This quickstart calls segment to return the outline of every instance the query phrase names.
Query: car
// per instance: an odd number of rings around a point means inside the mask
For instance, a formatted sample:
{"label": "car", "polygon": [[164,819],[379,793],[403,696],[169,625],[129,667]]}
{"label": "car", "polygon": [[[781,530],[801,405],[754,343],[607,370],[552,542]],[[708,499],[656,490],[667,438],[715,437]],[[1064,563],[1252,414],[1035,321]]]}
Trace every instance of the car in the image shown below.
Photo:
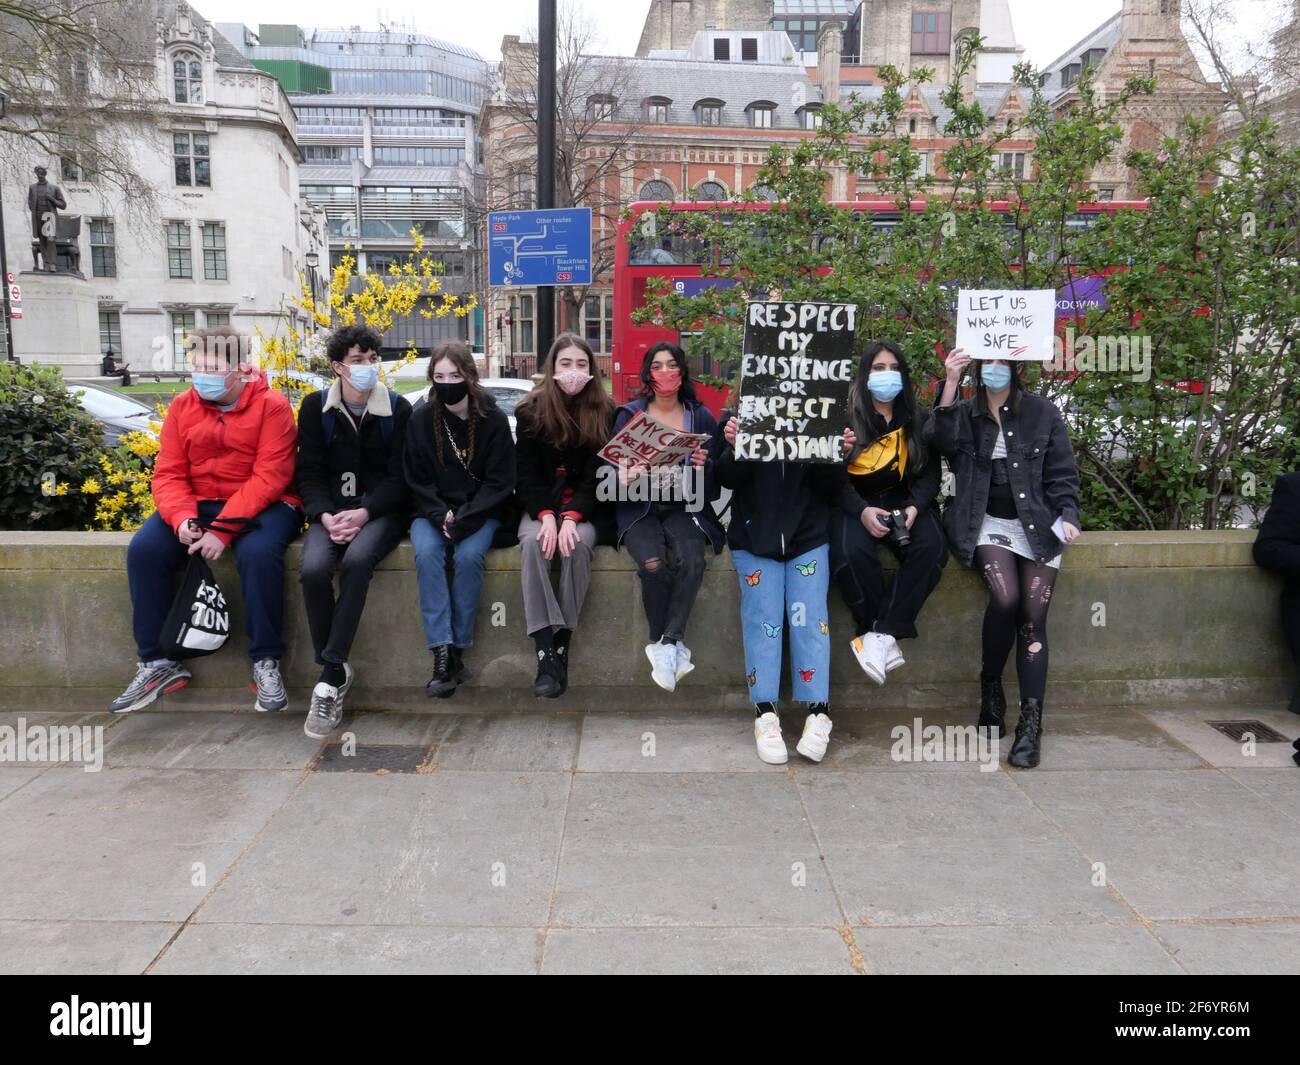
{"label": "car", "polygon": [[[515,408],[520,401],[534,389],[530,379],[512,378],[480,378],[479,383],[495,400],[499,408],[507,417],[510,427],[512,438],[516,438],[516,419],[514,414]],[[419,408],[427,399],[430,386],[426,386],[422,391],[407,396],[412,402],[414,407]]]}
{"label": "car", "polygon": [[328,390],[332,383],[330,379],[313,372],[290,369],[288,370],[267,370],[268,383],[274,388],[286,395],[293,407],[297,408],[304,397],[314,391]]}
{"label": "car", "polygon": [[117,447],[124,433],[149,429],[150,420],[158,416],[154,410],[130,396],[115,390],[88,384],[69,385],[69,392],[75,396],[85,412],[100,423],[105,447]]}

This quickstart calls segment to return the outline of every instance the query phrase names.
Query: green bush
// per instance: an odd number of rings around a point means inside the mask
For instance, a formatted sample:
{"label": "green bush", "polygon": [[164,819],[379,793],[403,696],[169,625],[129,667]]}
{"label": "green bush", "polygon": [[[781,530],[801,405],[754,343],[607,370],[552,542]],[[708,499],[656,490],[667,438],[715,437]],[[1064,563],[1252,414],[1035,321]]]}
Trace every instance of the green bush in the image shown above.
{"label": "green bush", "polygon": [[86,528],[94,514],[96,499],[79,491],[84,481],[98,473],[98,458],[102,448],[102,435],[97,423],[83,412],[75,397],[67,391],[58,368],[22,366],[12,362],[0,362],[0,530],[50,530]]}

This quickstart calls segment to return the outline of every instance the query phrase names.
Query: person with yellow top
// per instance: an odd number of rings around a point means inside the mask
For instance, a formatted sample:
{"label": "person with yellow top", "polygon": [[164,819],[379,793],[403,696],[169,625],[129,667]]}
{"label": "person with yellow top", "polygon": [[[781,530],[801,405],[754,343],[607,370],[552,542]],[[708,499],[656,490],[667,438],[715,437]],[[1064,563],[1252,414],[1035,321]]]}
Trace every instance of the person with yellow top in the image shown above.
{"label": "person with yellow top", "polygon": [[[903,351],[890,341],[873,342],[863,355],[849,399],[850,423],[844,441],[848,475],[831,522],[831,568],[859,632],[850,644],[857,662],[873,681],[884,685],[887,675],[906,663],[897,641],[917,637],[916,619],[927,598],[939,583],[949,553],[935,501],[940,485],[940,459],[921,442],[926,415],[918,406]],[[884,544],[901,562],[888,590],[879,552]]]}

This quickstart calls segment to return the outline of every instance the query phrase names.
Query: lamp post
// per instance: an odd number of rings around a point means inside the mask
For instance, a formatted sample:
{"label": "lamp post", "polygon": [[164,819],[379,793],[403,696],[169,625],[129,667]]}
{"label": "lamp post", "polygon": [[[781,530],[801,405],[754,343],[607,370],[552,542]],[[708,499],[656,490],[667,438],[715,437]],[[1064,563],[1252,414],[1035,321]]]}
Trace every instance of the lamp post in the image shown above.
{"label": "lamp post", "polygon": [[[10,295],[9,273],[7,267],[7,260],[3,205],[3,190],[0,186],[0,278],[3,282],[3,297],[2,310],[4,322],[5,348],[6,358],[11,361],[16,359],[13,341]],[[0,92],[0,122],[5,118],[7,98],[5,92]]]}
{"label": "lamp post", "polygon": [[[555,208],[556,110],[556,56],[557,0],[539,0],[538,45],[538,123],[537,206],[540,211]],[[535,344],[539,364],[549,349],[555,334],[555,287],[540,285],[537,290],[536,329],[537,334]]]}
{"label": "lamp post", "polygon": [[317,332],[317,321],[315,316],[317,311],[317,269],[320,259],[319,254],[315,251],[310,251],[305,254],[304,260],[309,273],[309,282],[312,304],[312,333]]}

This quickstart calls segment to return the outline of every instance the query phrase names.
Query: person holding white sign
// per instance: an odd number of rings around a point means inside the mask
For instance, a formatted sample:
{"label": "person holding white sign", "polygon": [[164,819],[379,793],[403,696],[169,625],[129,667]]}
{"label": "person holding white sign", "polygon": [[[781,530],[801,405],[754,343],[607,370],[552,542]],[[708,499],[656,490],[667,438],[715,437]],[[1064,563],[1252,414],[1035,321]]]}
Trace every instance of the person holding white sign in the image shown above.
{"label": "person holding white sign", "polygon": [[[652,668],[652,680],[665,691],[674,691],[677,682],[694,668],[685,639],[686,627],[703,579],[706,547],[719,554],[726,538],[711,502],[718,495],[707,447],[701,446],[685,457],[680,465],[650,467],[644,463],[620,462],[617,476],[619,489],[616,510],[620,542],[637,563],[650,638],[645,650]],[[707,433],[709,443],[717,429],[716,419],[697,398],[684,351],[677,345],[661,341],[646,351],[641,370],[642,396],[619,408],[613,430],[615,435],[640,412],[677,433]]]}
{"label": "person holding white sign", "polygon": [[1080,535],[1079,480],[1071,441],[1061,413],[1047,399],[1024,389],[1019,371],[1023,363],[1002,358],[977,362],[975,394],[958,402],[959,385],[972,358],[958,347],[946,359],[946,382],[925,436],[948,459],[955,477],[955,493],[943,511],[945,527],[952,549],[964,565],[978,567],[990,592],[984,620],[979,726],[1005,734],[1006,703],[1000,679],[1013,644],[1017,646],[1017,670],[1022,707],[1008,761],[1021,769],[1039,765],[1043,708],[1048,668],[1046,621],[1063,549]]}
{"label": "person holding white sign", "polygon": [[[927,414],[918,408],[906,359],[899,346],[885,340],[871,344],[863,355],[849,401],[850,423],[844,442],[848,478],[831,519],[831,567],[855,622],[856,634],[850,646],[859,665],[875,683],[883,685],[888,674],[906,664],[897,641],[917,638],[916,619],[927,598],[938,585],[948,558],[947,544],[935,502],[940,486],[940,459],[921,442]],[[887,593],[880,548],[889,548],[901,564]]]}

